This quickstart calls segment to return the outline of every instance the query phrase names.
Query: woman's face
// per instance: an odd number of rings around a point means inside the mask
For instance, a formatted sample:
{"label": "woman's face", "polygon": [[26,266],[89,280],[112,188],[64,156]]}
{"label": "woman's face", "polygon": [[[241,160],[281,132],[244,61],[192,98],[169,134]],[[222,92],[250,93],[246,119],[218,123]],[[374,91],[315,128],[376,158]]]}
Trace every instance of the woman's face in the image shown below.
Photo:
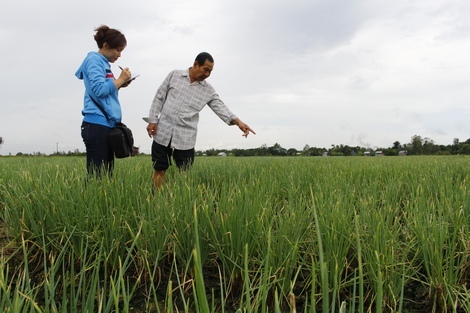
{"label": "woman's face", "polygon": [[115,48],[109,48],[106,42],[105,42],[100,50],[100,53],[103,54],[110,63],[115,63],[113,62],[117,61],[125,47]]}

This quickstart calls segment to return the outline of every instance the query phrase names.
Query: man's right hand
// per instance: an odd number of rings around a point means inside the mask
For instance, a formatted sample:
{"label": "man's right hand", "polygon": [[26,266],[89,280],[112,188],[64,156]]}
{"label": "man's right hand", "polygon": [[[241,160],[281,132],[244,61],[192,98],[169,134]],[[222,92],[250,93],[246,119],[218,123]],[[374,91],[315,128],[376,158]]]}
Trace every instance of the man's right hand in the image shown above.
{"label": "man's right hand", "polygon": [[157,130],[157,124],[153,123],[149,123],[147,127],[147,131],[150,138],[151,138],[156,134]]}

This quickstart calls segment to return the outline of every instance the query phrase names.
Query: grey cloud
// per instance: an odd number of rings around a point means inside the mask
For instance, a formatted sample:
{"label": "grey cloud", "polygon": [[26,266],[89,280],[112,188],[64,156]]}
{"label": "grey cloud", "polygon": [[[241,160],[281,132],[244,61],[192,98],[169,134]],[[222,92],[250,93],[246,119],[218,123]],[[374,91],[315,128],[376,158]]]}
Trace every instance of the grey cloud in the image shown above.
{"label": "grey cloud", "polygon": [[[331,143],[383,147],[395,141],[407,142],[413,134],[430,137],[438,143],[449,144],[455,136],[462,138],[468,133],[469,63],[466,52],[470,49],[468,41],[470,2],[466,0],[413,0],[380,1],[372,0],[283,0],[231,1],[207,0],[203,4],[188,0],[160,2],[143,0],[137,2],[84,0],[79,2],[18,0],[4,3],[0,15],[0,39],[3,48],[0,63],[2,70],[1,85],[5,86],[0,105],[0,134],[6,141],[0,153],[41,151],[49,153],[55,150],[55,142],[84,150],[79,132],[83,95],[83,83],[74,77],[74,73],[88,51],[97,49],[92,37],[94,28],[102,24],[121,29],[127,36],[129,44],[118,63],[111,65],[114,71],[118,65],[128,66],[142,77],[120,94],[125,121],[135,132],[136,144],[148,154],[150,145],[141,116],[145,116],[157,87],[170,70],[190,66],[196,53],[206,49],[216,58],[215,71],[209,80],[232,110],[257,131],[257,135],[245,139],[233,128],[225,127],[209,109],[203,113],[197,147],[212,148],[214,144],[244,148],[277,143],[285,147],[303,148],[304,144],[327,148]],[[51,137],[47,145],[16,129],[24,120],[33,121],[41,137]]]}
{"label": "grey cloud", "polygon": [[368,15],[359,2],[335,0],[333,1],[299,1],[295,3],[283,1],[259,2],[249,6],[245,12],[238,12],[240,17],[240,23],[244,29],[244,40],[265,52],[274,49],[279,52],[287,52],[300,53],[314,49],[328,49],[349,42]]}

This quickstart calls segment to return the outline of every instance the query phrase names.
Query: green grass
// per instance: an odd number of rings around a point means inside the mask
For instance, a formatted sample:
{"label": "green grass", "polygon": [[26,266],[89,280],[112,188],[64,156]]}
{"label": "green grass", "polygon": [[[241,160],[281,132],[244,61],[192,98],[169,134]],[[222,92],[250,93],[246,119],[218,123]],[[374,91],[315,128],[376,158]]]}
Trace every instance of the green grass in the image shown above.
{"label": "green grass", "polygon": [[25,312],[270,312],[306,312],[446,312],[469,312],[470,235],[468,223],[470,215],[470,157],[283,157],[243,158],[199,157],[190,172],[182,173],[170,167],[163,190],[153,193],[151,179],[151,162],[146,156],[117,160],[113,178],[86,181],[84,158],[64,157],[30,158],[0,157],[0,216],[18,248],[1,258],[0,283],[0,311]]}

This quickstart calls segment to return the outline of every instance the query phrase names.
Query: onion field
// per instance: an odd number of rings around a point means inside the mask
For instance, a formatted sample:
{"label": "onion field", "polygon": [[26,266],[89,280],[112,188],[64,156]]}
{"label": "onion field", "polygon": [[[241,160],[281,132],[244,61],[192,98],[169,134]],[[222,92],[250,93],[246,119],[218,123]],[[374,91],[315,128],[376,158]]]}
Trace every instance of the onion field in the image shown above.
{"label": "onion field", "polygon": [[148,155],[116,160],[113,177],[87,180],[84,157],[0,157],[0,218],[8,237],[2,241],[0,260],[0,312],[322,312],[470,312],[470,156],[348,157],[196,157],[194,166],[188,172],[179,172],[173,165],[168,171],[163,190],[155,191],[152,187],[152,164]]}

